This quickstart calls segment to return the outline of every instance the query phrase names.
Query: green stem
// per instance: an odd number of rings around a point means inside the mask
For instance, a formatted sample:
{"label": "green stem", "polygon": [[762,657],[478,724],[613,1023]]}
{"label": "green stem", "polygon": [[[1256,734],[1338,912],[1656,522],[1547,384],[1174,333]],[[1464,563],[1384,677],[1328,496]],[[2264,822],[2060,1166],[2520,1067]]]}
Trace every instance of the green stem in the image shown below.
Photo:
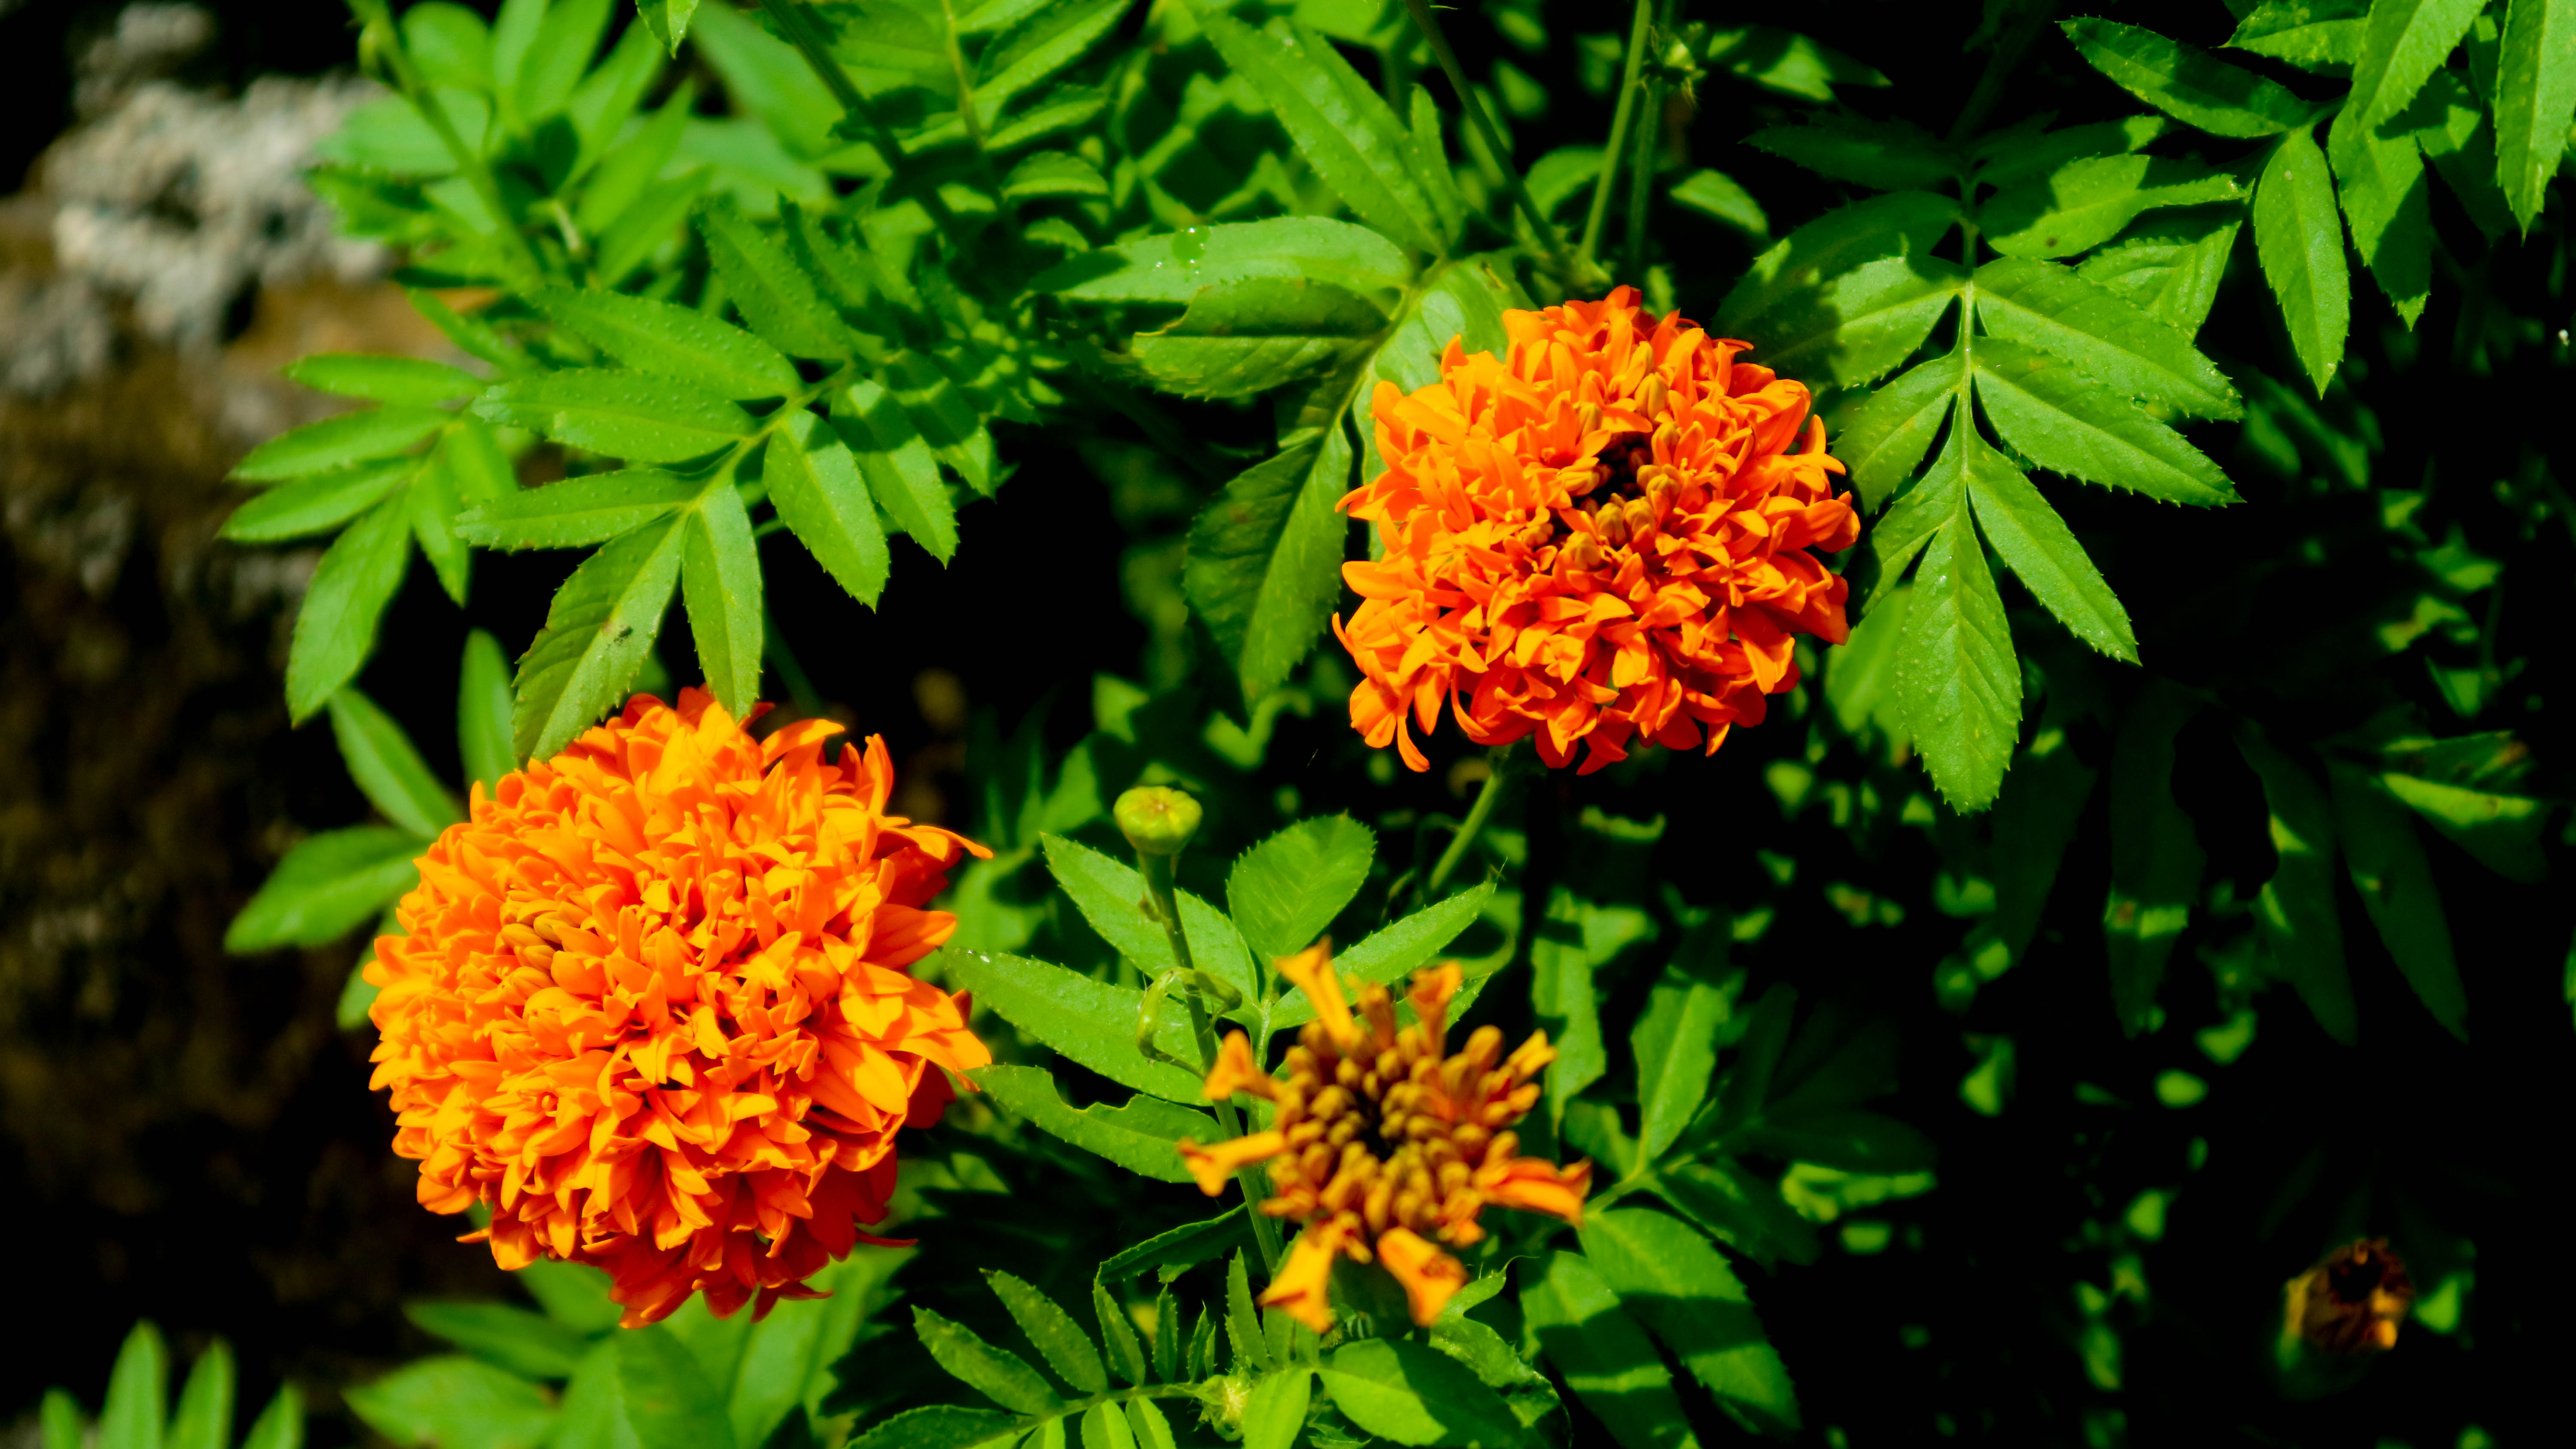
{"label": "green stem", "polygon": [[1513,772],[1513,746],[1501,746],[1490,752],[1489,772],[1469,813],[1435,865],[1420,895],[1425,902],[1434,901],[1465,858],[1489,821]]}
{"label": "green stem", "polygon": [[1645,86],[1644,117],[1636,129],[1635,152],[1632,162],[1627,230],[1626,276],[1641,283],[1644,276],[1650,196],[1655,174],[1654,155],[1659,143],[1663,88],[1659,81],[1648,81]]}
{"label": "green stem", "polygon": [[977,159],[979,167],[999,200],[1001,187],[992,159],[986,148],[972,88],[971,74],[960,43],[953,0],[941,0],[945,46],[957,87],[958,112],[963,131]]}
{"label": "green stem", "polygon": [[1602,154],[1602,168],[1596,182],[1577,256],[1580,263],[1591,267],[1605,225],[1611,197],[1636,106],[1642,62],[1649,35],[1652,0],[1637,0],[1611,132]]}
{"label": "green stem", "polygon": [[398,87],[437,136],[495,220],[508,245],[532,282],[543,280],[546,273],[541,259],[504,203],[497,181],[483,155],[466,145],[447,114],[444,105],[415,69],[387,0],[351,0],[366,25],[379,31],[384,57]]}
{"label": "green stem", "polygon": [[797,711],[810,718],[823,717],[826,705],[784,638],[773,614],[765,600],[763,610],[765,654],[769,665],[777,673]]}
{"label": "green stem", "polygon": [[1532,227],[1534,237],[1546,251],[1550,268],[1569,289],[1585,287],[1598,277],[1597,269],[1591,266],[1588,252],[1575,257],[1566,254],[1563,239],[1535,202],[1518,170],[1508,163],[1507,152],[1431,10],[1428,0],[1406,0],[1407,8],[1457,95],[1471,126],[1502,171],[1511,196]]}

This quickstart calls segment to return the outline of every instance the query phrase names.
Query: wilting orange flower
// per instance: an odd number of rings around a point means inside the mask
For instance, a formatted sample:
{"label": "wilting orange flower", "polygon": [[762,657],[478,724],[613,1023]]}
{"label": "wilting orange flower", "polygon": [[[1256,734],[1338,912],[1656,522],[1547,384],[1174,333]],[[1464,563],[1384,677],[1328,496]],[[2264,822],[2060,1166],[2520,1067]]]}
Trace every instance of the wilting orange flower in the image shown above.
{"label": "wilting orange flower", "polygon": [[2362,1239],[2334,1250],[2285,1288],[2284,1337],[2333,1355],[2361,1355],[2392,1350],[2398,1338],[2399,1327],[2414,1302],[2415,1293],[2403,1261],[2391,1251],[2385,1239]]}
{"label": "wilting orange flower", "polygon": [[449,827],[420,860],[421,883],[398,906],[404,935],[380,937],[365,978],[382,989],[370,1013],[382,1036],[372,1086],[391,1088],[398,1154],[422,1161],[418,1200],[439,1213],[488,1204],[492,1253],[505,1269],[544,1255],[607,1269],[628,1327],[655,1322],[702,1290],[716,1313],[815,1294],[801,1283],[882,1221],[896,1177],[895,1131],[935,1122],[954,1093],[946,1076],[990,1061],[965,1024],[967,1004],[903,972],[952,933],[954,917],[925,909],[963,853],[989,854],[951,832],[884,815],[893,772],[880,739],[824,762],[829,721],[803,721],[756,742],[703,691],[683,690],[677,710],[645,695],[555,757],[474,792],[470,822]]}
{"label": "wilting orange flower", "polygon": [[1518,1155],[1518,1136],[1509,1130],[1540,1097],[1533,1080],[1556,1056],[1540,1032],[1505,1059],[1500,1030],[1480,1027],[1455,1056],[1445,1054],[1446,1012],[1463,979],[1455,962],[1417,972],[1408,995],[1418,1023],[1398,1030],[1390,993],[1375,982],[1361,986],[1355,1020],[1324,944],[1278,964],[1305,992],[1317,1011],[1285,1058],[1285,1082],[1260,1069],[1242,1032],[1228,1036],[1206,1080],[1205,1095],[1214,1102],[1245,1091],[1275,1104],[1270,1128],[1205,1148],[1185,1138],[1179,1150],[1204,1192],[1217,1196],[1233,1171],[1265,1161],[1275,1192],[1258,1210],[1306,1226],[1262,1300],[1322,1333],[1332,1327],[1325,1287],[1336,1257],[1382,1264],[1403,1287],[1415,1322],[1429,1325],[1466,1279],[1465,1268],[1440,1243],[1464,1248],[1485,1236],[1478,1215],[1486,1204],[1533,1210],[1578,1223],[1591,1164],[1567,1168]]}
{"label": "wilting orange flower", "polygon": [[1385,472],[1340,500],[1347,513],[1379,524],[1384,558],[1343,566],[1361,607],[1335,630],[1365,676],[1351,698],[1351,721],[1373,747],[1394,742],[1413,770],[1428,768],[1407,724],[1429,734],[1446,699],[1470,740],[1496,745],[1534,734],[1543,760],[1559,767],[1586,741],[1585,774],[1624,757],[1632,740],[1715,751],[1733,724],[1761,721],[1767,696],[1795,686],[1794,635],[1844,640],[1846,584],[1807,551],[1844,549],[1858,539],[1859,515],[1827,482],[1837,472],[1805,386],[1735,358],[1748,344],[1714,339],[1678,315],[1651,317],[1624,286],[1602,301],[1503,314],[1511,346],[1506,360],[1448,345],[1439,381],[1408,395],[1380,381],[1372,404]]}

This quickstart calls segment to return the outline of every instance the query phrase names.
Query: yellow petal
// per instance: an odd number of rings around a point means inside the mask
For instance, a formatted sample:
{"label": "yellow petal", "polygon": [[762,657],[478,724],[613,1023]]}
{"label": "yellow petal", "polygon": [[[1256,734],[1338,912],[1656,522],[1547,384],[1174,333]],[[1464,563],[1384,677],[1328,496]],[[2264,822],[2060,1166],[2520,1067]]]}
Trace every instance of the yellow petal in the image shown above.
{"label": "yellow petal", "polygon": [[1276,1307],[1319,1334],[1329,1332],[1334,1325],[1326,1291],[1334,1258],[1343,1251],[1351,1230],[1338,1218],[1310,1224],[1301,1234],[1272,1283],[1258,1300],[1263,1307]]}
{"label": "yellow petal", "polygon": [[1334,1042],[1346,1048],[1360,1039],[1341,983],[1331,966],[1330,941],[1322,941],[1295,956],[1278,959],[1275,964],[1280,973],[1302,989],[1315,1009],[1316,1017]]}
{"label": "yellow petal", "polygon": [[1417,1325],[1430,1326],[1468,1276],[1462,1263],[1441,1248],[1407,1228],[1397,1226],[1380,1235],[1376,1248],[1380,1261],[1405,1289],[1412,1317]]}
{"label": "yellow petal", "polygon": [[1205,1194],[1212,1197],[1221,1194],[1229,1178],[1239,1169],[1275,1156],[1287,1147],[1283,1132],[1273,1130],[1248,1135],[1202,1148],[1191,1139],[1183,1138],[1177,1145],[1185,1164]]}

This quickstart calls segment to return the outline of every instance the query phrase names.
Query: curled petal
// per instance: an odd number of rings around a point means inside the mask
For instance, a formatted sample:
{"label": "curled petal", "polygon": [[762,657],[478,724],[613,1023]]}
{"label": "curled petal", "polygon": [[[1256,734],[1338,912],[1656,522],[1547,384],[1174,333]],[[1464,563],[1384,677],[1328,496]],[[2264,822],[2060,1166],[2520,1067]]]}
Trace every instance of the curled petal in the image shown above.
{"label": "curled petal", "polygon": [[1253,1058],[1247,1036],[1241,1030],[1230,1034],[1220,1047],[1216,1062],[1207,1075],[1203,1092],[1208,1101],[1225,1101],[1238,1091],[1274,1099],[1279,1091],[1278,1083],[1259,1067]]}
{"label": "curled petal", "polygon": [[1435,1320],[1467,1278],[1465,1266],[1451,1254],[1407,1228],[1397,1226],[1380,1235],[1376,1246],[1379,1259],[1404,1288],[1414,1323],[1427,1327]]}
{"label": "curled petal", "polygon": [[1339,1216],[1312,1223],[1302,1232],[1272,1282],[1258,1300],[1263,1307],[1275,1307],[1319,1334],[1329,1332],[1334,1325],[1326,1291],[1334,1261],[1351,1245],[1351,1228]]}
{"label": "curled petal", "polygon": [[1280,959],[1275,963],[1280,973],[1304,991],[1326,1031],[1335,1043],[1347,1049],[1361,1039],[1339,977],[1332,968],[1329,942],[1322,942],[1295,956]]}
{"label": "curled petal", "polygon": [[1186,1137],[1176,1144],[1185,1165],[1205,1194],[1212,1197],[1220,1195],[1231,1176],[1240,1169],[1275,1157],[1287,1148],[1284,1133],[1272,1129],[1203,1147]]}
{"label": "curled petal", "polygon": [[1516,1157],[1505,1163],[1492,1165],[1478,1174],[1477,1188],[1491,1203],[1546,1214],[1579,1226],[1583,1201],[1587,1195],[1592,1164],[1583,1161],[1565,1169],[1536,1159]]}

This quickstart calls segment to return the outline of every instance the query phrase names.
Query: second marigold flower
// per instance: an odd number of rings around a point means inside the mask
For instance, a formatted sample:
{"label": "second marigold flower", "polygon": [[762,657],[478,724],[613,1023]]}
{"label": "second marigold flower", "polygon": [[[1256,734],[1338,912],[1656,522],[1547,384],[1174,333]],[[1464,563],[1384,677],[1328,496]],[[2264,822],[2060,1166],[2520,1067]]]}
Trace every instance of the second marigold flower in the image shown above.
{"label": "second marigold flower", "polygon": [[1643,313],[1632,287],[1601,301],[1506,313],[1508,357],[1447,348],[1438,381],[1409,395],[1382,381],[1372,402],[1385,472],[1341,500],[1348,514],[1378,524],[1384,557],[1344,565],[1344,578],[1364,602],[1336,632],[1365,676],[1351,697],[1351,722],[1374,747],[1393,743],[1414,770],[1429,766],[1411,732],[1431,733],[1446,702],[1471,740],[1495,745],[1534,735],[1542,759],[1561,767],[1585,744],[1584,773],[1625,757],[1633,742],[1715,750],[1734,724],[1761,721],[1766,698],[1796,685],[1795,635],[1844,640],[1846,584],[1811,554],[1855,543],[1860,518],[1828,481],[1837,472],[1804,386],[1737,358],[1747,344],[1716,339],[1676,315]]}
{"label": "second marigold flower", "polygon": [[1379,1263],[1403,1286],[1414,1321],[1428,1326],[1466,1279],[1466,1269],[1442,1244],[1463,1248],[1483,1239],[1479,1213],[1487,1205],[1526,1209],[1579,1223],[1591,1164],[1567,1167],[1520,1156],[1513,1126],[1539,1099],[1535,1078],[1555,1058],[1542,1033],[1505,1058],[1499,1029],[1480,1027],[1454,1056],[1445,1047],[1447,1010],[1463,980],[1455,962],[1416,973],[1408,998],[1418,1022],[1399,1030],[1390,993],[1374,982],[1361,988],[1356,1018],[1330,962],[1329,947],[1320,945],[1278,965],[1306,994],[1316,1012],[1284,1059],[1285,1081],[1261,1070],[1243,1033],[1228,1036],[1205,1083],[1212,1102],[1245,1092],[1273,1103],[1270,1129],[1205,1147],[1185,1138],[1180,1152],[1203,1191],[1214,1197],[1237,1169],[1264,1162],[1275,1192],[1258,1210],[1305,1224],[1303,1232],[1262,1299],[1322,1333],[1332,1327],[1326,1287],[1336,1260]]}

